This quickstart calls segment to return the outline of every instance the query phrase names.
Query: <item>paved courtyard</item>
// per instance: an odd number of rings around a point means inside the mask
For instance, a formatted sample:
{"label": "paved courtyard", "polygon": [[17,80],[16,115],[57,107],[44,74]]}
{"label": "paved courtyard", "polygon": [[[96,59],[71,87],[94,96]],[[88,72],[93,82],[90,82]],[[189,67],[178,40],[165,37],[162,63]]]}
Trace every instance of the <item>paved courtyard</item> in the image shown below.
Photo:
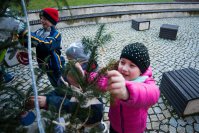
{"label": "paved courtyard", "polygon": [[[102,64],[102,60],[106,63],[111,59],[119,59],[120,53],[123,47],[128,44],[134,42],[142,42],[148,47],[151,60],[151,65],[153,69],[154,78],[157,82],[157,85],[159,85],[162,77],[162,73],[167,71],[174,70],[191,67],[199,70],[199,17],[188,17],[184,18],[177,18],[155,19],[151,20],[150,29],[145,31],[137,31],[131,28],[131,21],[125,22],[110,23],[106,24],[106,33],[110,33],[112,36],[111,42],[105,45],[105,51],[100,53],[99,58],[99,63]],[[177,132],[182,133],[194,133],[199,132],[199,115],[190,116],[183,118],[178,116],[173,109],[172,106],[168,105],[162,94],[157,104],[150,108],[148,112],[147,127],[147,131],[145,132],[154,133],[158,132],[165,133],[173,133]],[[88,25],[86,26],[81,26],[68,28],[58,29],[62,34],[62,39],[63,55],[67,46],[72,43],[79,40],[84,36],[94,37],[100,25]],[[27,66],[18,65],[18,66],[9,69],[10,72],[14,72],[17,77],[16,82],[22,82],[23,84],[22,88],[25,89],[31,86],[30,71]],[[179,26],[177,37],[175,41],[158,38],[161,24],[174,24]],[[46,77],[38,83],[38,88],[44,88],[50,85]],[[107,116],[109,108],[109,105],[106,105],[105,110],[104,120],[108,122],[108,118]],[[34,67],[38,64],[34,63]]]}

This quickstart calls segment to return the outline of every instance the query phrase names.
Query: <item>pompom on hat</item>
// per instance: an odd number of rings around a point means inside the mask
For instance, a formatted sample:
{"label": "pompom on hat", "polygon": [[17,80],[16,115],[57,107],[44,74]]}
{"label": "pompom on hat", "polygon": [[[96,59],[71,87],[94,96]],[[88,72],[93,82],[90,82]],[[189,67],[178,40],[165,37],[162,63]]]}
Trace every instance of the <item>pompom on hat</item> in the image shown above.
{"label": "pompom on hat", "polygon": [[56,25],[59,19],[59,17],[58,10],[54,8],[45,8],[40,12],[40,16],[43,16],[48,20],[54,25]]}
{"label": "pompom on hat", "polygon": [[142,74],[147,70],[150,65],[150,60],[147,47],[144,44],[136,42],[137,43],[133,43],[128,45],[123,48],[120,58],[124,58],[128,59],[138,66],[138,67],[140,70]]}

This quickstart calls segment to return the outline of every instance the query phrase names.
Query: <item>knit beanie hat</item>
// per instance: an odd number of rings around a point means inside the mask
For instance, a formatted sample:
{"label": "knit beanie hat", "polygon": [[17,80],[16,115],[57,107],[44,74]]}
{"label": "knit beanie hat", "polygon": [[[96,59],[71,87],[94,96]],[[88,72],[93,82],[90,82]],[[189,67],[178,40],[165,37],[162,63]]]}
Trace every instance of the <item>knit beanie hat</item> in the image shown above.
{"label": "knit beanie hat", "polygon": [[124,58],[128,59],[138,66],[138,67],[140,70],[142,74],[146,71],[150,64],[150,60],[147,48],[144,44],[136,42],[137,43],[133,43],[128,45],[123,48],[120,58]]}
{"label": "knit beanie hat", "polygon": [[90,56],[90,53],[85,53],[84,48],[81,42],[74,42],[76,43],[72,43],[66,50],[66,56],[76,60],[79,61],[88,61]]}
{"label": "knit beanie hat", "polygon": [[45,8],[40,12],[40,16],[43,16],[48,20],[54,25],[56,25],[59,19],[59,17],[58,10],[53,8]]}

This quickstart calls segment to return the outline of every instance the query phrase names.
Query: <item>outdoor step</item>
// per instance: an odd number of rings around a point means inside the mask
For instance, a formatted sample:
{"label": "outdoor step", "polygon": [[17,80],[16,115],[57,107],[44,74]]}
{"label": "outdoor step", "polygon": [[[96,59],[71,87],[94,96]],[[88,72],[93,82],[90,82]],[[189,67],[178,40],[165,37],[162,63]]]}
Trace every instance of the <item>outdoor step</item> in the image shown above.
{"label": "outdoor step", "polygon": [[197,114],[199,113],[199,107],[198,109],[199,103],[199,89],[198,91],[199,85],[199,75],[198,71],[192,68],[186,68],[184,69],[176,70],[163,73],[162,82],[161,80],[160,89],[161,91],[169,102],[175,109],[177,113],[181,116],[183,116]]}
{"label": "outdoor step", "polygon": [[[127,21],[138,18],[152,19],[159,18],[177,17],[198,16],[199,14],[199,2],[172,2],[170,3],[125,3],[113,4],[101,5],[79,6],[74,6],[70,7],[70,10],[72,14],[72,17],[70,14],[68,9],[64,8],[59,10],[59,15],[60,13],[59,20],[60,20],[58,24],[57,23],[57,28],[62,28],[74,26],[85,25],[90,24],[105,23],[114,22]],[[31,25],[33,30],[38,28],[40,24],[39,18],[39,14],[40,10],[36,10],[32,11],[29,11],[28,14],[29,15],[30,25]]]}
{"label": "outdoor step", "polygon": [[[95,14],[107,13],[120,12],[130,12],[137,11],[135,12],[153,11],[158,10],[160,11],[165,10],[184,9],[198,9],[199,7],[199,2],[178,2],[164,3],[160,2],[162,3],[127,3],[107,4],[103,5],[101,4],[97,5],[81,6],[71,6],[70,8],[70,12],[69,11],[67,8],[60,9],[59,11],[60,17],[65,17],[73,15],[74,16],[82,15]],[[33,10],[28,12],[30,19],[31,20],[35,20],[39,19],[39,11],[41,10]],[[71,12],[71,14],[70,13]]]}

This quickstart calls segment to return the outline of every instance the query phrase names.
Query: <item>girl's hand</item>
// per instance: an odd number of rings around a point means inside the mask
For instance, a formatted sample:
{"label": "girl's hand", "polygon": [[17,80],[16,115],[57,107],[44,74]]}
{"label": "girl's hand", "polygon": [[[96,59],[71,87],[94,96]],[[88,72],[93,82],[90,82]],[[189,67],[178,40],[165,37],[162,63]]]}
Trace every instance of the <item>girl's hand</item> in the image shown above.
{"label": "girl's hand", "polygon": [[122,74],[121,75],[118,71],[114,70],[110,70],[112,71],[108,71],[107,73],[109,81],[107,82],[109,82],[108,86],[108,90],[111,94],[112,95],[115,97],[119,99],[126,100],[128,99],[129,95],[129,94],[125,85],[125,80]]}
{"label": "girl's hand", "polygon": [[38,96],[38,100],[40,108],[45,108],[47,103],[46,102],[46,96]]}
{"label": "girl's hand", "polygon": [[[79,87],[79,84],[75,78],[73,73],[72,73],[70,70],[66,76],[69,83],[74,86]],[[75,65],[75,66],[80,73],[83,77],[85,76],[84,71],[81,66],[79,62],[78,61]]]}
{"label": "girl's hand", "polygon": [[84,71],[82,68],[80,63],[78,61],[75,65],[75,66],[79,71],[82,75],[84,77],[85,76]]}

